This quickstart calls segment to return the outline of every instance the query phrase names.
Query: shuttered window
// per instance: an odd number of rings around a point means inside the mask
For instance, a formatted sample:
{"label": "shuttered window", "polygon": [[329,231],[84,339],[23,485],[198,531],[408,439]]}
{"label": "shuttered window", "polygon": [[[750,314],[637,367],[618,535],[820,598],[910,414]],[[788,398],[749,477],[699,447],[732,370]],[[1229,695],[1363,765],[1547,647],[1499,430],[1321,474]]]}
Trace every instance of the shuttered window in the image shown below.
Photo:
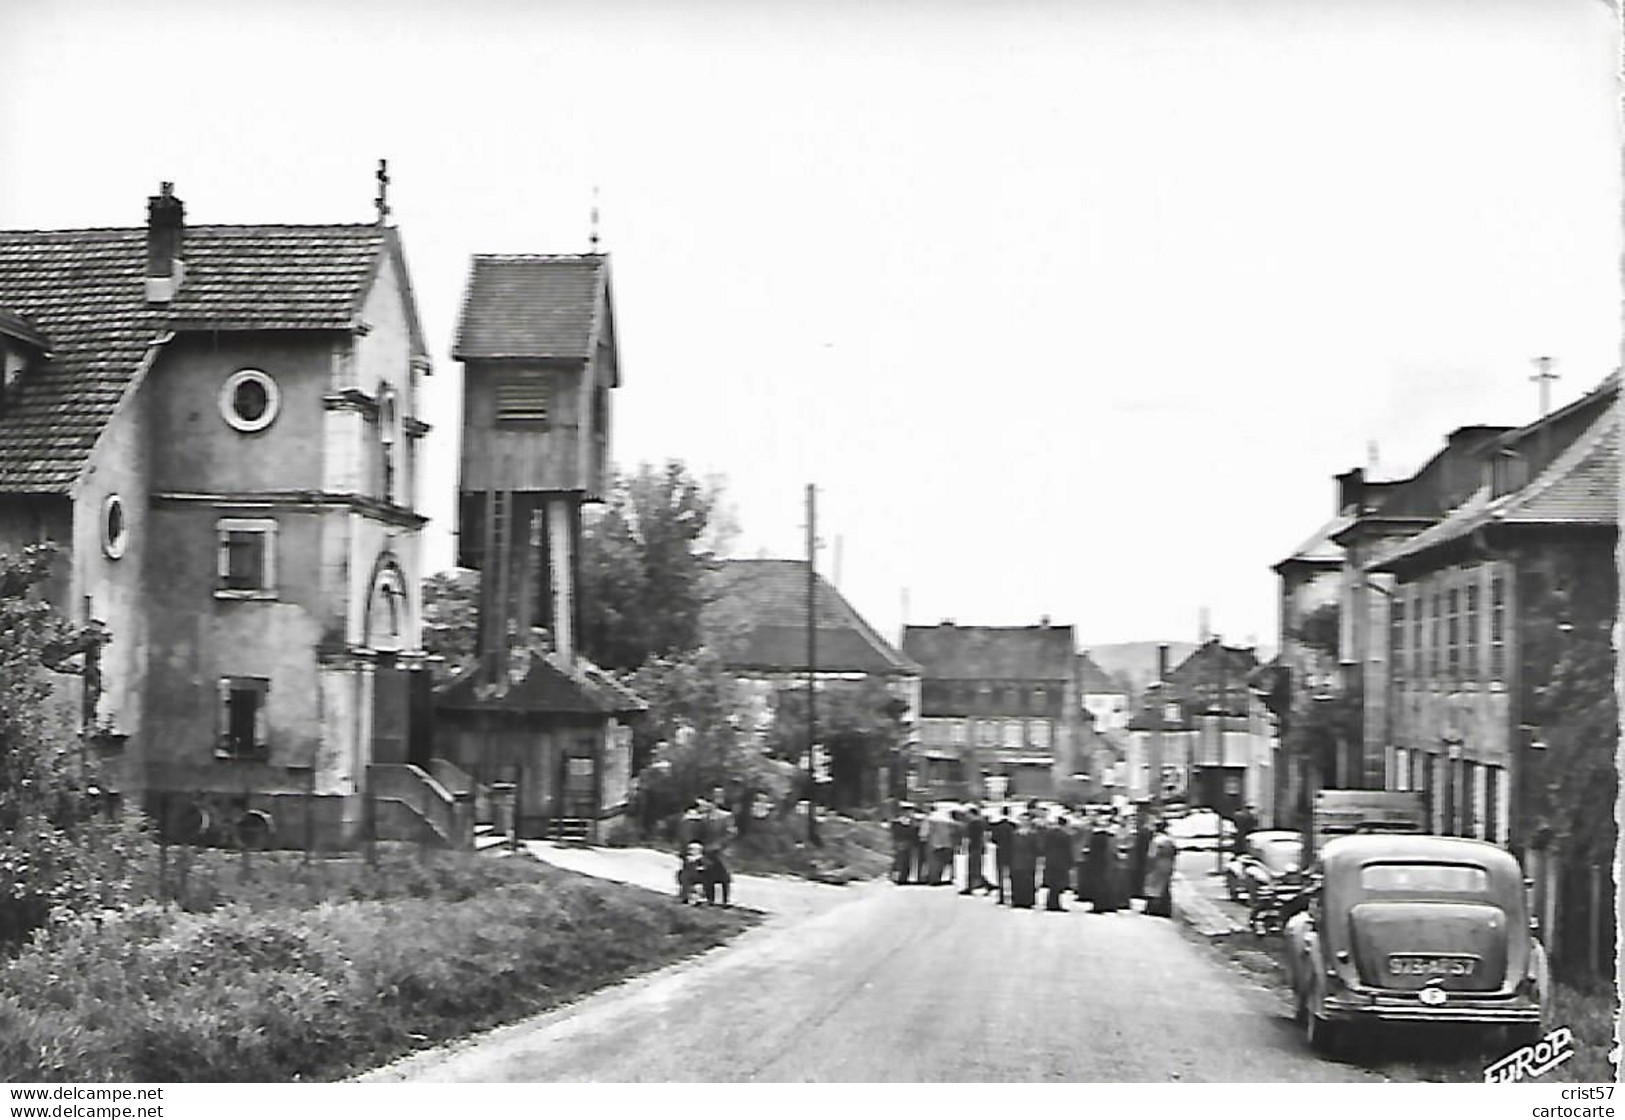
{"label": "shuttered window", "polygon": [[539,372],[506,374],[496,385],[496,418],[499,422],[522,423],[545,423],[549,420],[550,387],[547,375]]}
{"label": "shuttered window", "polygon": [[268,756],[269,743],[266,701],[270,683],[266,678],[243,677],[223,677],[218,682],[217,757],[264,760]]}

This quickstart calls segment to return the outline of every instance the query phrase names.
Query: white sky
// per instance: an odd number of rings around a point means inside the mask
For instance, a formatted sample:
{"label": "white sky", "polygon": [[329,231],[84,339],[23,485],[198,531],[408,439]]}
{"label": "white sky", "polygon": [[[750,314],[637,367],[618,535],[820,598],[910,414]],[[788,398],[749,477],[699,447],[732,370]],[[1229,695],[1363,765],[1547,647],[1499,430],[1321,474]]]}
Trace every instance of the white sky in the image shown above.
{"label": "white sky", "polygon": [[622,465],[675,457],[727,479],[742,554],[800,555],[803,485],[819,484],[822,564],[861,610],[894,635],[907,587],[911,622],[1074,623],[1083,643],[1194,638],[1202,605],[1225,638],[1274,643],[1276,562],[1334,512],[1332,474],[1363,463],[1377,440],[1382,474],[1410,474],[1462,423],[1525,423],[1537,410],[1530,358],[1556,356],[1560,404],[1620,364],[1621,255],[1616,13],[1601,0],[1108,0],[1091,3],[495,3],[141,2],[10,0],[0,10],[0,228],[139,225],[159,180],[174,180],[194,222],[370,221],[376,158],[390,159],[392,198],[437,364],[425,416],[437,426],[427,465],[430,570],[449,565],[459,370],[448,354],[470,253],[584,251],[595,183],[613,264],[623,370],[613,451]]}

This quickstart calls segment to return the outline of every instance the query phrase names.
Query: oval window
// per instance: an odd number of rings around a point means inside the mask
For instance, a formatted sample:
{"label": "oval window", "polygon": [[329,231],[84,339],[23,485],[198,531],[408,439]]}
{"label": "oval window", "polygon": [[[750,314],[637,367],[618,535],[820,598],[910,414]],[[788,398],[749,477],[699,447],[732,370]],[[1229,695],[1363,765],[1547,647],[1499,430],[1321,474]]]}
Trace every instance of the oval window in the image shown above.
{"label": "oval window", "polygon": [[104,553],[110,558],[117,559],[123,555],[126,549],[129,531],[122,500],[116,495],[110,495],[104,500],[102,515],[102,545]]}
{"label": "oval window", "polygon": [[233,374],[222,387],[220,403],[223,416],[230,425],[239,431],[250,432],[262,430],[270,425],[276,416],[279,404],[279,392],[274,380],[262,371],[245,368]]}

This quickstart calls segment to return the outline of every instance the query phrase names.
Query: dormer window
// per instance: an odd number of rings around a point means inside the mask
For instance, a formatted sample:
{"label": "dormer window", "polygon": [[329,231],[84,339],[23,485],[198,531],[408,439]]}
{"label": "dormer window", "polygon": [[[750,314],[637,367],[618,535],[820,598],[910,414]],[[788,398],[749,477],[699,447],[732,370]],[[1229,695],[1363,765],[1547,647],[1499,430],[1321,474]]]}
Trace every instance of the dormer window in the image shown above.
{"label": "dormer window", "polygon": [[252,369],[242,369],[231,375],[222,387],[219,404],[224,419],[236,430],[246,433],[258,432],[266,428],[274,421],[279,410],[280,394],[275,381],[263,371]]}

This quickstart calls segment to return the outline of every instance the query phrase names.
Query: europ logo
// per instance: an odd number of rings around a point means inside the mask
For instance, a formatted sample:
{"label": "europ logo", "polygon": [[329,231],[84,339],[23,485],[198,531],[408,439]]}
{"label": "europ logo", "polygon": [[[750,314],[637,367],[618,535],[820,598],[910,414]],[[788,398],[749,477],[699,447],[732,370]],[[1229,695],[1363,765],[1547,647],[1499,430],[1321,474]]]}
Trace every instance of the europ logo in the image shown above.
{"label": "europ logo", "polygon": [[1573,1037],[1570,1029],[1561,1027],[1553,1030],[1537,1043],[1520,1048],[1487,1068],[1483,1079],[1487,1083],[1503,1083],[1538,1077],[1548,1072],[1573,1056]]}

